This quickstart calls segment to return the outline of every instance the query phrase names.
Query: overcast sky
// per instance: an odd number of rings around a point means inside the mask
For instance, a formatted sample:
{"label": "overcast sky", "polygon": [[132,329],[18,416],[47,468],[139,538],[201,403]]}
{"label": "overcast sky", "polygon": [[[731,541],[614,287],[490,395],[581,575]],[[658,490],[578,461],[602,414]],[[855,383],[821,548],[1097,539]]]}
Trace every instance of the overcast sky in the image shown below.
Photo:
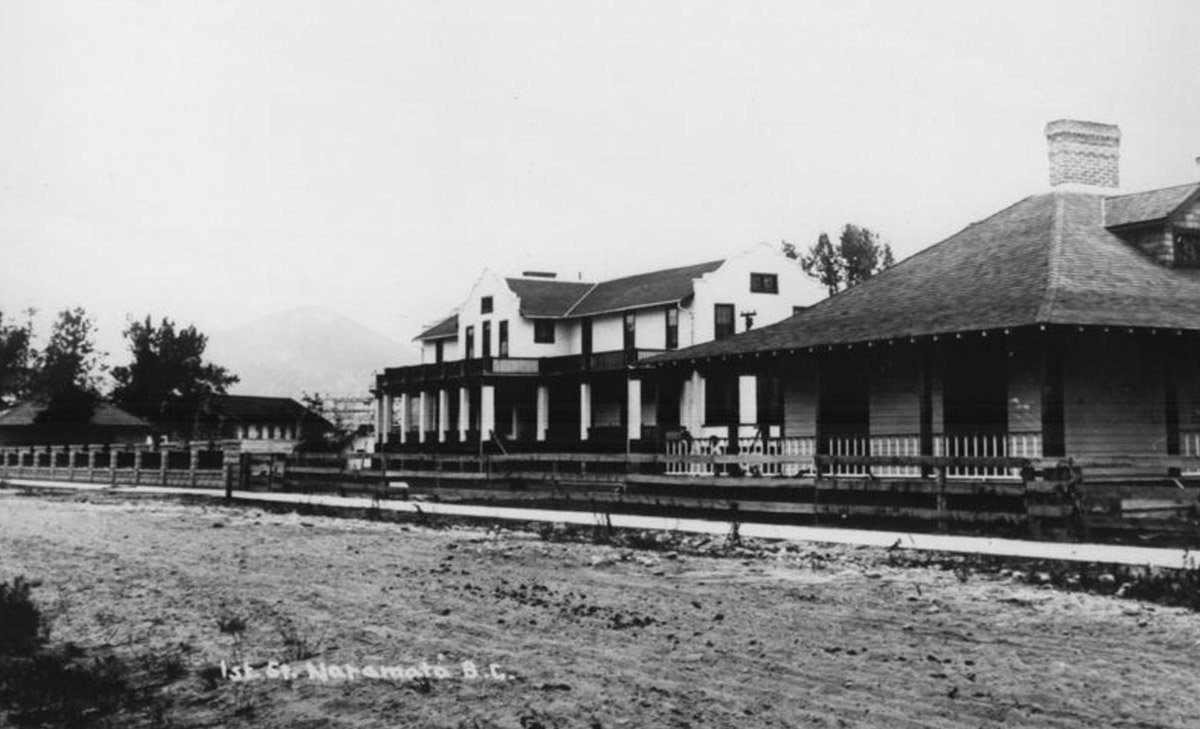
{"label": "overcast sky", "polygon": [[850,221],[874,228],[904,257],[1048,185],[1043,125],[1062,116],[1121,125],[1123,183],[1132,191],[1200,179],[1200,17],[1193,0],[1142,2],[592,2],[214,1],[0,0],[0,311],[83,305],[98,318],[103,342],[117,355],[125,317],[153,312],[212,332],[299,305],[331,306],[399,340],[457,305],[484,266],[507,273],[534,268],[591,280],[722,257],[762,241],[808,243]]}

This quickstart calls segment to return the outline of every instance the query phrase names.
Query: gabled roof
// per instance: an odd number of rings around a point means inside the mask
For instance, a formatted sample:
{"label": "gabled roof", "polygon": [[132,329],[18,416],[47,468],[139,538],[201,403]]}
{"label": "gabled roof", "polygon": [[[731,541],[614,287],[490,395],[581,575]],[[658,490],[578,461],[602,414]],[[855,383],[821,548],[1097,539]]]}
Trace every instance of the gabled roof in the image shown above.
{"label": "gabled roof", "polygon": [[457,337],[458,315],[455,314],[430,327],[413,339],[417,340],[428,340]]}
{"label": "gabled roof", "polygon": [[694,280],[720,267],[725,261],[718,260],[694,265],[657,271],[620,278],[596,284],[566,315],[573,317],[578,317],[625,310],[653,305],[679,302],[692,295]]}
{"label": "gabled roof", "polygon": [[561,281],[541,279],[509,278],[505,280],[509,287],[520,299],[520,315],[533,318],[562,317],[583,297],[595,286],[590,283]]}
{"label": "gabled roof", "polygon": [[1200,184],[1192,183],[1155,190],[1110,197],[1106,200],[1104,224],[1109,227],[1119,227],[1163,220],[1180,208],[1185,202],[1200,190]]}
{"label": "gabled roof", "polygon": [[776,324],[649,359],[650,363],[727,355],[1046,324],[1200,329],[1200,269],[1168,268],[1158,264],[1105,227],[1105,196],[1096,194],[1053,192],[1029,197],[915,255],[884,272]]}
{"label": "gabled roof", "polygon": [[[102,402],[96,404],[87,425],[95,427],[114,428],[151,428],[150,424],[112,404]],[[0,413],[0,427],[23,427],[43,424],[37,422],[37,417],[49,407],[45,403],[24,402]]]}

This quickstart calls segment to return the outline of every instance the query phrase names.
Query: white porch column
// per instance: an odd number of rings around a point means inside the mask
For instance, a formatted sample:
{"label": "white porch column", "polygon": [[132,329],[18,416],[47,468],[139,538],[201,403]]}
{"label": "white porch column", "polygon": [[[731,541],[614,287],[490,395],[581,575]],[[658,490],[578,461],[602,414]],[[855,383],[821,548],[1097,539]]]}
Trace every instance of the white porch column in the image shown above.
{"label": "white porch column", "polygon": [[393,396],[389,394],[383,395],[382,427],[383,437],[381,442],[389,443],[392,437],[391,433],[393,424]]}
{"label": "white porch column", "polygon": [[739,397],[739,425],[758,424],[757,401],[757,379],[755,375],[742,375],[738,377]]}
{"label": "white porch column", "polygon": [[592,389],[590,383],[580,383],[580,440],[587,440],[592,422]]}
{"label": "white porch column", "polygon": [[418,442],[423,444],[426,440],[426,434],[429,425],[428,408],[430,399],[427,392],[423,390],[419,394],[417,423],[418,425]]}
{"label": "white porch column", "polygon": [[449,413],[450,394],[448,389],[442,388],[438,394],[438,442],[445,442],[448,437],[448,431],[450,430]]}
{"label": "white porch column", "polygon": [[536,418],[536,440],[540,442],[545,441],[547,437],[549,413],[549,386],[541,385],[537,387]]}
{"label": "white porch column", "polygon": [[627,439],[632,440],[641,439],[642,417],[642,409],[641,405],[642,395],[642,383],[640,379],[630,379],[627,382]]}
{"label": "white porch column", "polygon": [[481,388],[480,425],[481,433],[481,440],[490,440],[492,432],[495,428],[495,387],[491,385],[483,385]]}
{"label": "white porch column", "polygon": [[460,442],[466,443],[470,424],[470,401],[468,388],[464,387],[460,387],[458,391],[459,403],[458,426]]}
{"label": "white porch column", "polygon": [[694,371],[690,377],[683,384],[681,399],[681,425],[687,428],[695,437],[699,437],[705,420],[705,381],[699,372]]}
{"label": "white porch column", "polygon": [[399,394],[399,442],[402,444],[406,443],[408,430],[410,429],[410,420],[409,416],[410,406],[410,397],[405,393]]}

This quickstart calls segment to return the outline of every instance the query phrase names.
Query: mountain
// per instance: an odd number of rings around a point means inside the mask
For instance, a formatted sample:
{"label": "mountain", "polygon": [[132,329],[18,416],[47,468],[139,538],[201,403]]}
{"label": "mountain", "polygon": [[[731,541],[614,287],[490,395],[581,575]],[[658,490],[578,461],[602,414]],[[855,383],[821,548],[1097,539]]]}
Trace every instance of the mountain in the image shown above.
{"label": "mountain", "polygon": [[416,362],[420,358],[415,350],[361,324],[336,311],[320,307],[300,307],[264,317],[239,327],[210,334],[205,358],[239,376],[240,381],[230,389],[231,394],[274,396],[299,398],[304,392],[340,395],[365,395],[374,384],[373,374],[386,368]]}

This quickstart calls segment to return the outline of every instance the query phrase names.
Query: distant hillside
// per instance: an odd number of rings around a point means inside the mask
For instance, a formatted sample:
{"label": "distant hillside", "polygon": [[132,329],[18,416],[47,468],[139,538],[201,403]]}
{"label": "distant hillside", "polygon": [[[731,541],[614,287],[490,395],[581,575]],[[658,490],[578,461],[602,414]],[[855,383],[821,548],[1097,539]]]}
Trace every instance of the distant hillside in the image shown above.
{"label": "distant hillside", "polygon": [[231,389],[231,393],[299,398],[303,392],[342,395],[365,394],[373,384],[373,374],[387,367],[415,363],[419,358],[415,350],[365,326],[334,310],[318,307],[301,307],[265,317],[233,329],[215,332],[210,335],[206,358],[240,376],[240,381]]}

